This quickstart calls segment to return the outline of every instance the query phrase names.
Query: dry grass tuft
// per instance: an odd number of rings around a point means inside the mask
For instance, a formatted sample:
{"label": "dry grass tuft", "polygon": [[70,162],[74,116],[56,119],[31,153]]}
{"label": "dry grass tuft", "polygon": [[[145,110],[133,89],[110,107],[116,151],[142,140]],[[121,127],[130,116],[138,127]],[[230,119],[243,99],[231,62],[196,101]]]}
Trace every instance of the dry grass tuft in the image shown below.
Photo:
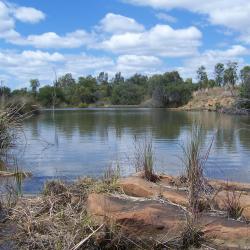
{"label": "dry grass tuft", "polygon": [[[28,199],[22,199],[13,210],[9,221],[16,223],[16,232],[12,239],[18,249],[42,249],[51,250],[57,249],[59,250],[78,249],[154,249],[147,246],[148,243],[141,241],[140,238],[131,236],[122,226],[116,225],[110,221],[107,221],[102,225],[94,221],[88,214],[86,210],[86,200],[89,192],[95,192],[100,183],[91,179],[82,179],[73,184],[66,185],[60,181],[54,181],[45,185],[46,191],[39,197]],[[106,186],[102,191],[108,191]]]}
{"label": "dry grass tuft", "polygon": [[228,188],[226,191],[226,197],[223,201],[225,209],[229,218],[237,219],[241,218],[244,209],[241,205],[240,201],[242,193],[243,192],[238,192],[234,189],[232,188]]}
{"label": "dry grass tuft", "polygon": [[135,140],[134,146],[135,144],[134,159],[134,164],[136,172],[143,172],[145,179],[152,182],[156,182],[160,180],[159,175],[155,174],[154,165],[154,154],[152,142],[152,139],[150,140],[145,139],[144,141],[139,141]]}

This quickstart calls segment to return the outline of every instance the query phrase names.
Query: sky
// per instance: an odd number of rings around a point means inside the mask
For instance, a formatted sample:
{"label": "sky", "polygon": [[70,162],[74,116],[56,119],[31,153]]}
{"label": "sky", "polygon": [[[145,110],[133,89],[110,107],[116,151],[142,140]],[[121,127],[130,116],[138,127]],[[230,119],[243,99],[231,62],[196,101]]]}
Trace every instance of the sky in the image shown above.
{"label": "sky", "polygon": [[0,80],[4,81],[4,85],[13,88],[28,87],[30,78],[38,78],[42,85],[53,83],[55,70],[59,76],[70,72],[75,78],[91,74],[96,75],[102,71],[108,72],[111,78],[116,72],[121,72],[126,78],[136,73],[151,75],[174,70],[178,70],[183,78],[195,77],[197,68],[202,65],[206,66],[209,76],[213,78],[213,69],[215,64],[219,62],[237,61],[240,67],[250,63],[250,0],[211,0],[207,1],[195,0],[65,0],[16,0],[10,1],[0,0]]}

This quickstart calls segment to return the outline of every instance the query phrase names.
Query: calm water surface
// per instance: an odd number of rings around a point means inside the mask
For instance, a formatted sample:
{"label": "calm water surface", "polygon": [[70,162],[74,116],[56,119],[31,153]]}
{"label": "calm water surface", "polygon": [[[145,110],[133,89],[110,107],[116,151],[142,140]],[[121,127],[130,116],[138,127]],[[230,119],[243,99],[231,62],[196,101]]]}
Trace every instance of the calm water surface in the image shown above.
{"label": "calm water surface", "polygon": [[25,124],[25,134],[27,142],[25,150],[19,157],[19,166],[33,173],[33,177],[24,182],[24,192],[36,192],[40,191],[45,180],[56,178],[64,178],[68,180],[72,180],[84,175],[97,177],[102,175],[107,167],[119,163],[123,175],[128,175],[133,172],[132,161],[134,145],[134,138],[152,137],[157,171],[176,175],[183,172],[183,167],[180,158],[182,154],[182,146],[187,140],[192,124],[198,122],[202,123],[205,145],[208,146],[214,136],[214,142],[206,169],[207,176],[211,177],[246,182],[250,182],[250,117],[244,117],[224,115],[208,112],[184,112],[168,111],[164,109],[89,109],[85,110],[56,110],[53,116],[53,111],[44,111],[41,115],[27,120]]}

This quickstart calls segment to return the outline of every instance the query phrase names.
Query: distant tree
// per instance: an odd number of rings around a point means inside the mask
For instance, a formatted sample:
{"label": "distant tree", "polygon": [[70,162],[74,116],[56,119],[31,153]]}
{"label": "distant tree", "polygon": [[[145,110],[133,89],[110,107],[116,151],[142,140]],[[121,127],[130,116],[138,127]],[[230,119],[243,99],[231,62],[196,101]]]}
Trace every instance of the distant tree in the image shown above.
{"label": "distant tree", "polygon": [[123,83],[121,84],[116,84],[114,87],[111,99],[112,103],[112,104],[121,105],[137,105],[141,103],[143,99],[143,95],[142,95],[140,86],[133,84],[129,84]]}
{"label": "distant tree", "polygon": [[112,80],[112,82],[114,85],[124,83],[125,81],[124,77],[122,76],[121,72],[117,72],[115,75],[115,76]]}
{"label": "distant tree", "polygon": [[207,86],[210,88],[217,87],[215,86],[219,86],[221,85],[217,85],[216,81],[212,79],[209,79],[208,82]]}
{"label": "distant tree", "polygon": [[225,84],[226,84],[230,86],[235,86],[238,79],[237,71],[238,67],[238,63],[236,62],[228,62],[227,65],[227,67],[224,72],[224,80]]}
{"label": "distant tree", "polygon": [[215,81],[217,86],[224,86],[224,70],[225,72],[224,64],[220,63],[217,63],[215,66],[214,71]]}
{"label": "distant tree", "polygon": [[208,85],[208,77],[206,71],[206,69],[203,65],[199,67],[197,71],[197,75],[198,83],[203,87],[207,87]]}
{"label": "distant tree", "polygon": [[17,89],[13,90],[11,94],[13,95],[11,96],[19,96],[17,95],[22,96],[28,95],[28,91],[27,88],[20,88],[22,89]]}
{"label": "distant tree", "polygon": [[9,97],[11,94],[11,89],[9,87],[3,86],[4,87],[0,87],[0,96],[2,96]]}
{"label": "distant tree", "polygon": [[30,81],[30,85],[32,92],[32,93],[36,95],[37,93],[37,91],[40,85],[40,83],[38,79],[31,79]]}
{"label": "distant tree", "polygon": [[179,83],[183,83],[183,80],[179,74],[178,71],[170,71],[172,72],[167,72],[163,74],[163,81],[166,83],[173,83],[177,84]]}
{"label": "distant tree", "polygon": [[250,85],[250,66],[246,66],[240,70],[240,75],[241,83],[244,85]]}
{"label": "distant tree", "polygon": [[68,73],[64,75],[60,77],[59,77],[56,83],[56,87],[64,88],[67,87],[71,86],[75,84],[75,80],[72,75],[71,73]]}
{"label": "distant tree", "polygon": [[191,78],[187,78],[185,81],[185,83],[189,84],[193,84],[193,79]]}
{"label": "distant tree", "polygon": [[108,83],[108,73],[102,72],[101,71],[97,77],[97,83],[101,85],[107,85]]}
{"label": "distant tree", "polygon": [[60,88],[48,85],[45,86],[39,89],[39,92],[37,96],[38,100],[42,105],[46,107],[50,107],[55,104],[57,106],[58,106],[65,101],[64,95],[62,89]]}

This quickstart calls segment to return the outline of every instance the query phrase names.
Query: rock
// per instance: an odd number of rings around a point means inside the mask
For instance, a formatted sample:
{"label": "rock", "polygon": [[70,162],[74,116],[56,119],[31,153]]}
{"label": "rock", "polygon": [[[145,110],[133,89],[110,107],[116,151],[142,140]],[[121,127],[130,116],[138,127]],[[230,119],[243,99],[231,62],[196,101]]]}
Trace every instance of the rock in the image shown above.
{"label": "rock", "polygon": [[[105,194],[93,194],[95,193],[89,195],[87,202],[87,209],[88,213],[98,220],[104,220],[108,218],[110,220],[114,223],[119,224],[131,234],[140,236],[141,238],[146,237],[151,237],[159,241],[162,237],[167,235],[168,239],[180,236],[186,222],[185,221],[184,211],[179,207],[166,203],[162,204],[154,200],[142,200],[126,197],[117,197]],[[214,246],[216,245],[216,249],[248,249],[250,245],[249,229],[247,224],[232,220],[207,215],[200,218],[202,229],[205,234],[210,240],[209,245]]]}
{"label": "rock", "polygon": [[87,211],[99,221],[104,218],[108,218],[112,221],[121,225],[131,233],[135,234],[139,233],[141,237],[144,233],[144,235],[150,235],[154,234],[155,237],[161,237],[167,233],[174,237],[179,233],[182,227],[181,225],[185,220],[184,211],[179,207],[168,204],[162,204],[156,201],[152,200],[137,200],[119,197],[114,197],[109,195],[101,194],[96,194],[92,193],[94,194],[89,195],[87,202]]}
{"label": "rock", "polygon": [[176,189],[170,188],[167,186],[172,184],[173,177],[161,176],[161,182],[158,184],[150,182],[144,179],[139,175],[139,176],[128,177],[123,179],[121,179],[119,183],[123,190],[126,195],[137,197],[142,197],[149,198],[160,197],[168,200],[172,202],[180,205],[187,206],[187,200],[185,191],[183,191]]}

